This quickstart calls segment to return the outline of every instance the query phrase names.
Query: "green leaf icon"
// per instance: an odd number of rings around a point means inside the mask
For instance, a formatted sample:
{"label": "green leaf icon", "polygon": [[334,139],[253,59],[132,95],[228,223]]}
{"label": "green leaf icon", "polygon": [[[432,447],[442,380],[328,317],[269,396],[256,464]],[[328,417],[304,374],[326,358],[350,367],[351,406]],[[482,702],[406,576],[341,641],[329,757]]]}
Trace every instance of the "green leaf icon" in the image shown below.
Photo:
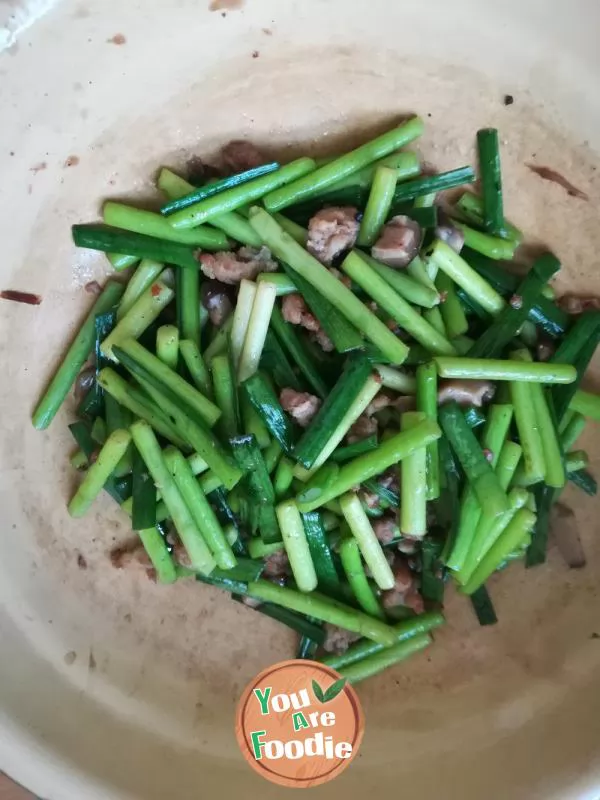
{"label": "green leaf icon", "polygon": [[318,702],[325,703],[324,695],[323,691],[317,681],[313,679],[312,682],[312,688],[316,698],[320,701]]}
{"label": "green leaf icon", "polygon": [[346,684],[346,678],[341,678],[336,681],[325,691],[324,695],[324,699],[322,702],[326,703],[332,700],[340,694],[344,688]]}

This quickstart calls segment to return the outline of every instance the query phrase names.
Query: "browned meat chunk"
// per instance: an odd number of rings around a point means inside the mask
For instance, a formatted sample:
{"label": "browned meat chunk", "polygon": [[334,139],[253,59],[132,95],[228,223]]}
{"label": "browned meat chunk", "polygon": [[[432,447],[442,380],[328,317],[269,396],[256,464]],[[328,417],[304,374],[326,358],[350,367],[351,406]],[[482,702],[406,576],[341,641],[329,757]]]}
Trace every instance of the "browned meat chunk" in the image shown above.
{"label": "browned meat chunk", "polygon": [[389,515],[389,514],[373,521],[372,526],[377,538],[381,544],[388,544],[394,540],[399,534],[399,530],[395,515]]}
{"label": "browned meat chunk", "polygon": [[284,319],[288,322],[295,325],[299,325],[312,332],[317,332],[320,328],[319,323],[315,316],[309,310],[303,298],[300,294],[294,293],[284,297],[282,303],[282,314]]}
{"label": "browned meat chunk", "polygon": [[313,339],[319,346],[325,352],[332,352],[335,348],[334,344],[322,328],[318,329],[320,330],[314,332],[309,338]]}
{"label": "browned meat chunk", "polygon": [[359,230],[359,223],[357,219],[357,209],[353,207],[335,207],[320,210],[309,222],[308,233],[307,250],[323,264],[330,265],[336,256],[342,252],[354,246]]}
{"label": "browned meat chunk", "polygon": [[364,414],[363,413],[350,428],[346,438],[347,443],[350,444],[363,440],[377,433],[378,427],[377,420]]}
{"label": "browned meat chunk", "polygon": [[359,634],[354,633],[333,625],[329,623],[325,623],[326,636],[323,647],[327,652],[342,654],[347,650],[350,644],[361,638]]}
{"label": "browned meat chunk", "polygon": [[578,315],[590,310],[596,310],[600,309],[600,298],[591,296],[581,296],[568,294],[557,299],[557,303],[560,308],[569,314]]}
{"label": "browned meat chunk", "polygon": [[438,393],[438,403],[441,405],[452,400],[456,401],[460,405],[473,405],[479,407],[488,402],[493,398],[495,391],[495,387],[492,382],[484,380],[469,380],[453,379],[449,380],[441,381]]}
{"label": "browned meat chunk", "polygon": [[399,215],[392,218],[385,226],[379,238],[370,252],[374,258],[391,267],[400,268],[407,267],[417,254],[421,244],[421,228],[415,221],[405,215]]}
{"label": "browned meat chunk", "polygon": [[279,266],[272,260],[270,251],[265,246],[259,250],[249,247],[243,247],[235,253],[231,252],[207,253],[201,253],[198,257],[203,274],[210,279],[214,279],[226,284],[239,284],[242,279],[253,280],[260,272],[275,272]]}
{"label": "browned meat chunk", "polygon": [[365,412],[368,416],[372,416],[382,410],[391,407],[402,412],[415,410],[416,406],[416,401],[414,396],[405,396],[384,392],[379,392],[367,408]]}
{"label": "browned meat chunk", "polygon": [[423,600],[417,589],[417,576],[411,572],[410,568],[407,562],[401,558],[397,558],[392,568],[395,579],[395,584],[393,589],[383,592],[381,596],[382,604],[385,608],[391,608],[399,605],[403,605],[411,608],[418,613],[422,612],[424,608]]}
{"label": "browned meat chunk", "polygon": [[444,224],[435,228],[435,236],[449,245],[456,253],[460,254],[465,243],[464,235],[462,231],[450,224]]}
{"label": "browned meat chunk", "polygon": [[230,173],[237,173],[249,170],[267,163],[267,158],[256,146],[249,142],[242,140],[233,140],[223,147],[221,152],[224,165]]}
{"label": "browned meat chunk", "polygon": [[280,394],[280,401],[284,410],[290,414],[301,427],[306,428],[310,423],[318,411],[321,405],[321,400],[317,397],[309,393],[303,392],[299,392],[289,388],[284,388]]}
{"label": "browned meat chunk", "polygon": [[201,288],[202,304],[207,311],[211,322],[216,327],[220,327],[233,311],[233,304],[225,286],[217,281],[209,281],[204,281]]}
{"label": "browned meat chunk", "polygon": [[303,298],[300,294],[293,293],[284,297],[282,304],[282,314],[285,320],[295,325],[299,325],[307,330],[312,334],[311,338],[326,352],[330,352],[334,350],[334,345],[321,327],[319,322],[309,309]]}
{"label": "browned meat chunk", "polygon": [[281,550],[272,554],[265,559],[265,565],[263,575],[266,578],[280,578],[288,574],[289,560],[285,550]]}

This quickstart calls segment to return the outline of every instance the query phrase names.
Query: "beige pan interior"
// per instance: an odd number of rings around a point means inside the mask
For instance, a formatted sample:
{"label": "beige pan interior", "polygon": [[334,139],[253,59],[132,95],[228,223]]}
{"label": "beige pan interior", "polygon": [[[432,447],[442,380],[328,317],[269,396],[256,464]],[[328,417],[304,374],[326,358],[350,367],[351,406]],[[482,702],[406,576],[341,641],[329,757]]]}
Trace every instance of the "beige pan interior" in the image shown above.
{"label": "beige pan interior", "polygon": [[[128,537],[127,519],[104,496],[84,522],[70,520],[64,507],[75,483],[69,467],[71,402],[45,434],[33,431],[28,415],[91,299],[82,286],[109,273],[104,257],[71,246],[69,224],[95,219],[103,197],[150,198],[158,166],[182,167],[192,154],[209,155],[231,137],[249,137],[283,159],[302,153],[333,153],[391,125],[401,113],[419,112],[429,126],[420,146],[424,158],[442,170],[473,161],[474,132],[481,126],[498,126],[502,134],[506,201],[511,220],[556,251],[565,264],[558,287],[600,292],[599,153],[600,5],[594,0],[453,0],[300,0],[249,0],[238,10],[209,11],[207,0],[128,2],[81,0],[59,4],[0,56],[0,287],[39,292],[45,299],[38,309],[0,301],[1,550],[0,559],[0,767],[40,795],[53,800],[189,799],[208,796],[281,797],[282,791],[252,774],[237,750],[232,723],[236,702],[246,682],[263,667],[294,655],[294,641],[274,623],[193,582],[163,589],[139,573],[114,571],[106,553]],[[368,725],[361,756],[337,782],[313,791],[315,797],[359,797],[382,791],[418,799],[591,798],[600,794],[600,649],[599,632],[600,527],[597,501],[567,492],[584,533],[588,567],[571,573],[553,552],[546,566],[526,573],[518,566],[490,581],[501,622],[480,630],[466,601],[449,594],[446,625],[428,652],[359,687]],[[526,162],[557,168],[590,196],[587,203],[532,174]],[[587,437],[594,469],[600,461],[598,428]],[[506,92],[515,95],[514,106],[502,104]]]}

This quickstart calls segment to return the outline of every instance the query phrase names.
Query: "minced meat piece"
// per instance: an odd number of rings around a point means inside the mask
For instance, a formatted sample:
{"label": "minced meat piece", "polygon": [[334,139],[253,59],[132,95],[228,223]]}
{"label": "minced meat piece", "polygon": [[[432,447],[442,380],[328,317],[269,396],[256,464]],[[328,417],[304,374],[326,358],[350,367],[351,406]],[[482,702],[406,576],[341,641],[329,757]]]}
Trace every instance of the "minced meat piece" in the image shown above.
{"label": "minced meat piece", "polygon": [[309,220],[307,250],[325,265],[330,265],[337,255],[354,246],[359,230],[359,223],[357,219],[357,209],[353,207],[334,207],[321,210]]}
{"label": "minced meat piece", "polygon": [[284,410],[290,414],[301,427],[306,428],[310,423],[318,411],[321,405],[321,399],[307,392],[299,392],[289,388],[284,388],[280,394],[280,402]]}
{"label": "minced meat piece", "polygon": [[276,271],[278,267],[277,263],[272,260],[270,251],[265,247],[258,249],[250,247],[244,247],[236,252],[201,253],[198,257],[202,272],[208,278],[217,280],[226,284],[239,284],[242,279],[253,280],[259,273]]}

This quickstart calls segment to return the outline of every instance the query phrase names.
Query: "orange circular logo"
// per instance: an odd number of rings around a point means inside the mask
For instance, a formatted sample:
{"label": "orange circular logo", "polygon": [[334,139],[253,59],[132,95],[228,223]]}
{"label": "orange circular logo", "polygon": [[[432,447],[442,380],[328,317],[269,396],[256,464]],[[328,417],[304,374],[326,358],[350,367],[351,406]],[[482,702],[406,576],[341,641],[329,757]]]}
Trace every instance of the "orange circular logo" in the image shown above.
{"label": "orange circular logo", "polygon": [[336,671],[318,662],[306,660],[291,660],[278,663],[260,673],[246,688],[239,702],[236,718],[236,736],[244,757],[255,771],[276,784],[291,787],[310,787],[330,781],[343,771],[357,754],[364,732],[364,717],[357,694]]}

